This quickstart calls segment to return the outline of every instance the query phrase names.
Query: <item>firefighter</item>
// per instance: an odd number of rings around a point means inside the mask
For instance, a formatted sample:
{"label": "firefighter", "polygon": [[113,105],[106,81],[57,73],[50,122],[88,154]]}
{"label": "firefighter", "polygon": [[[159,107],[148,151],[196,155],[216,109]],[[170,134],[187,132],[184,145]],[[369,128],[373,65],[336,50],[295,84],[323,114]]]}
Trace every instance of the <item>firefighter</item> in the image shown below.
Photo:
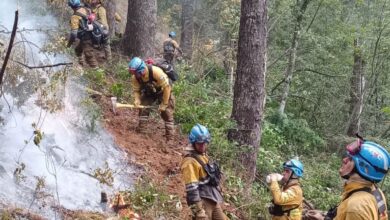
{"label": "firefighter", "polygon": [[181,164],[181,171],[185,185],[186,197],[187,203],[192,212],[192,218],[198,220],[223,220],[227,219],[226,215],[224,214],[220,205],[223,201],[220,185],[221,173],[217,163],[212,160],[206,153],[211,138],[208,130],[204,125],[197,124],[190,130],[189,139],[190,144],[186,148],[186,154]]}
{"label": "firefighter", "polygon": [[[93,27],[87,25],[85,21],[82,20],[90,14],[87,8],[81,6],[80,0],[68,0],[68,5],[72,8],[74,12],[70,20],[70,24],[71,30],[70,35],[68,41],[67,47],[71,47],[74,42],[79,38],[79,44],[75,47],[75,51],[78,61],[82,66],[84,63],[82,55],[84,54],[86,61],[91,68],[98,68],[98,63],[96,58],[94,49],[92,41],[92,33]],[[86,26],[82,26],[83,23]]]}
{"label": "firefighter", "polygon": [[[156,66],[148,65],[141,59],[135,56],[128,64],[130,72],[132,76],[131,81],[134,99],[134,104],[136,108],[140,106],[150,106],[156,102],[159,103],[159,108],[160,114],[165,123],[166,139],[167,143],[173,139],[174,131],[174,116],[173,118],[175,103],[175,99],[172,93],[172,87],[167,76],[162,69]],[[139,113],[139,124],[137,130],[141,133],[146,133],[146,128],[148,119],[150,112],[150,108],[140,108]]]}
{"label": "firefighter", "polygon": [[377,143],[365,140],[363,138],[359,137],[356,141],[346,146],[346,153],[342,160],[341,166],[339,170],[339,174],[345,181],[341,202],[336,206],[330,209],[324,217],[319,210],[312,210],[308,211],[307,215],[309,219],[318,220],[327,220],[331,219],[340,220],[367,220],[371,219],[388,220],[386,199],[383,193],[379,188],[377,184],[383,180],[389,169],[390,156],[387,150]]}
{"label": "firefighter", "polygon": [[272,201],[272,205],[269,209],[269,211],[272,216],[272,220],[301,220],[302,216],[303,204],[303,195],[301,187],[299,181],[303,174],[303,165],[300,161],[295,159],[291,159],[283,164],[283,173],[281,177],[282,188],[279,187],[278,180],[278,176],[281,174],[269,174],[269,182],[273,200]]}
{"label": "firefighter", "polygon": [[167,60],[168,63],[173,64],[174,58],[176,53],[176,49],[182,56],[182,51],[178,44],[174,39],[176,38],[176,33],[172,31],[172,32],[169,33],[169,38],[164,41],[163,44],[163,48],[164,54],[163,56],[165,60]]}

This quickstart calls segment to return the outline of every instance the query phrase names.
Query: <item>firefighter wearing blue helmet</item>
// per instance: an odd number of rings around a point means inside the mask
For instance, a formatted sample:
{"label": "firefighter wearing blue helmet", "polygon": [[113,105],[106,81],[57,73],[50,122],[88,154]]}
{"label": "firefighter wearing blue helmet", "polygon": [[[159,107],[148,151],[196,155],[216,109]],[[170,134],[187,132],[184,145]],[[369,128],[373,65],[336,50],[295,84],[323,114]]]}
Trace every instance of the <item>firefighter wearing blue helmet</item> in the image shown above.
{"label": "firefighter wearing blue helmet", "polygon": [[223,201],[220,189],[220,182],[221,174],[218,165],[214,162],[211,159],[206,153],[209,144],[212,139],[208,130],[204,125],[196,124],[191,130],[188,138],[190,144],[185,149],[187,153],[181,164],[181,171],[185,184],[186,198],[188,206],[191,208],[192,214],[192,219],[201,220],[209,219],[210,220],[224,220],[228,218],[224,214],[220,205]]}
{"label": "firefighter wearing blue helmet", "polygon": [[166,139],[167,143],[173,139],[174,131],[174,115],[175,99],[172,93],[172,88],[170,83],[168,77],[161,68],[151,65],[147,65],[143,60],[138,57],[134,57],[128,64],[130,74],[132,75],[131,82],[134,100],[134,104],[139,110],[139,123],[137,129],[138,132],[146,134],[148,118],[150,114],[150,108],[143,108],[139,106],[150,106],[157,102],[159,105],[160,114],[165,123]]}
{"label": "firefighter wearing blue helmet", "polygon": [[377,184],[382,181],[387,174],[389,168],[390,156],[387,150],[377,143],[365,140],[360,137],[356,141],[346,146],[346,153],[342,160],[342,163],[339,172],[340,176],[345,180],[344,189],[342,195],[342,200],[339,205],[334,207],[327,212],[326,216],[321,215],[321,212],[314,210],[308,212],[307,216],[316,220],[330,219],[343,220],[364,220],[373,219],[388,220],[386,199],[383,193]]}
{"label": "firefighter wearing blue helmet", "polygon": [[96,57],[96,52],[93,45],[92,38],[92,33],[93,27],[87,24],[85,19],[90,13],[89,9],[82,6],[80,0],[68,0],[68,6],[73,9],[73,13],[70,20],[70,27],[71,29],[68,41],[67,47],[70,47],[78,38],[79,42],[75,48],[75,52],[80,65],[84,65],[83,54],[85,55],[85,59],[88,65],[93,68],[97,68],[98,64]]}
{"label": "firefighter wearing blue helmet", "polygon": [[[269,207],[269,212],[272,216],[272,220],[302,220],[303,202],[303,194],[302,189],[300,185],[299,179],[303,176],[304,170],[304,166],[299,160],[295,159],[291,159],[283,163],[283,171],[282,175],[278,174],[270,174],[268,182],[270,186],[272,197],[273,198],[271,207]],[[281,181],[281,187],[279,186],[278,181]]]}
{"label": "firefighter wearing blue helmet", "polygon": [[174,59],[176,54],[176,49],[182,56],[182,51],[178,43],[174,40],[176,37],[176,33],[172,31],[169,34],[169,38],[164,41],[163,44],[163,50],[164,58],[168,63],[173,64]]}

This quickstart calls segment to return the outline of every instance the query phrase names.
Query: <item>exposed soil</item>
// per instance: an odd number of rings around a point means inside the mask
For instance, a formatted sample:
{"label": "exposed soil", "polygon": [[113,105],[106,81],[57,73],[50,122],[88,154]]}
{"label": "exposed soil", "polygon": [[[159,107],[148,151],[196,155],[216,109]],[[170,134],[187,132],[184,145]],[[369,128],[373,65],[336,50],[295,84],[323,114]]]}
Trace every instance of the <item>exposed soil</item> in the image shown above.
{"label": "exposed soil", "polygon": [[[185,205],[184,190],[184,183],[181,178],[180,171],[180,163],[182,158],[183,148],[187,143],[186,137],[182,135],[177,131],[172,142],[166,143],[164,135],[165,131],[164,123],[157,111],[152,113],[149,119],[148,134],[140,134],[135,131],[138,123],[138,110],[126,108],[117,109],[116,114],[113,114],[111,100],[107,97],[102,96],[96,100],[101,106],[106,129],[113,135],[115,142],[129,154],[131,159],[130,163],[135,163],[143,166],[145,173],[155,184],[164,189],[167,194],[171,194],[178,195],[181,199],[182,204]],[[188,210],[185,210],[179,219],[183,219]]]}

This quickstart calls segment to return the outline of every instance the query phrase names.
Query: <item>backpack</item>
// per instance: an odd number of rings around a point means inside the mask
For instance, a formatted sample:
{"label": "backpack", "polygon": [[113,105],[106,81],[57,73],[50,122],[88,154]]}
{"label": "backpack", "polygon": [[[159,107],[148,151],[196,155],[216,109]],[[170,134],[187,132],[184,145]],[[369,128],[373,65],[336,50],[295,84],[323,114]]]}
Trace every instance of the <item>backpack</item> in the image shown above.
{"label": "backpack", "polygon": [[175,49],[174,44],[173,46],[172,40],[168,40],[164,42],[163,45],[164,53],[174,53]]}
{"label": "backpack", "polygon": [[196,154],[189,154],[185,156],[187,157],[191,157],[193,158],[200,164],[207,174],[209,176],[210,180],[207,184],[211,185],[212,186],[217,187],[221,184],[220,183],[222,177],[221,173],[222,174],[218,165],[216,162],[211,162],[210,164],[210,160],[206,165]]}
{"label": "backpack", "polygon": [[[92,21],[92,23],[88,20],[88,16],[92,14],[87,8],[88,15],[83,14],[77,11],[73,14],[79,16],[83,19],[80,20],[80,27],[77,36],[80,39],[86,39],[90,38],[91,39],[93,44],[95,45],[99,45],[103,44],[105,39],[109,36],[104,36],[106,35],[103,29],[103,25],[96,21]],[[92,25],[92,31],[90,27],[90,26]]]}
{"label": "backpack", "polygon": [[[157,59],[148,59],[148,63],[147,61],[149,73],[152,73],[152,68],[151,67],[152,65],[158,67],[162,69],[163,71],[168,77],[172,83],[178,80],[179,78],[178,74],[177,74],[172,65],[168,63],[165,59],[159,58]],[[154,74],[150,74],[152,75]]]}

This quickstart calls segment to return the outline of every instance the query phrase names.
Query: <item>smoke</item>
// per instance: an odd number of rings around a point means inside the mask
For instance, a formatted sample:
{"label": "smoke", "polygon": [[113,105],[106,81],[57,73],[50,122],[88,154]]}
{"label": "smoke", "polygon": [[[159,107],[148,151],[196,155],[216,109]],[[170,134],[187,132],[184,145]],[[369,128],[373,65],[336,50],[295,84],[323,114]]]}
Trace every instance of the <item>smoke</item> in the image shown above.
{"label": "smoke", "polygon": [[[5,95],[0,101],[0,189],[0,204],[6,204],[34,210],[49,218],[55,217],[54,211],[49,208],[53,206],[60,206],[70,209],[93,210],[100,211],[100,193],[103,189],[108,192],[131,187],[132,181],[128,178],[134,170],[126,166],[126,154],[115,145],[113,139],[99,124],[96,120],[96,108],[92,105],[83,105],[88,98],[83,89],[82,78],[74,75],[65,69],[39,70],[34,71],[15,66],[13,70],[7,70],[4,86]],[[54,63],[70,59],[65,55],[51,56],[41,52],[40,48],[44,46],[48,39],[46,33],[34,31],[19,32],[12,59],[22,61],[28,64],[35,65],[43,63]],[[28,29],[40,29],[55,30],[58,26],[57,20],[44,9],[44,0],[30,1],[21,1],[19,13],[20,15],[19,30]],[[17,2],[13,0],[1,0],[0,5],[2,12],[0,16],[0,30],[11,30],[14,12],[17,7]],[[114,179],[113,188],[99,182],[99,178],[94,177],[96,169],[105,169],[114,172]],[[48,98],[60,97],[59,104]],[[49,107],[59,105],[60,110],[54,111]],[[53,88],[52,78],[60,82]],[[10,35],[0,35],[4,39]]]}

